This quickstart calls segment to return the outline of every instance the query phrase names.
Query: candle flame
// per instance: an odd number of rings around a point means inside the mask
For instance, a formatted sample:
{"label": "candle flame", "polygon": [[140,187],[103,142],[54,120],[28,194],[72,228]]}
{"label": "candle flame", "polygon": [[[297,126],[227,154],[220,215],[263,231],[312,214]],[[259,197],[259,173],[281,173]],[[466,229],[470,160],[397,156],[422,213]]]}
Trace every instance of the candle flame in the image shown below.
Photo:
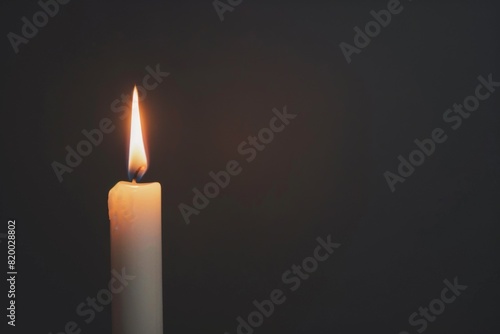
{"label": "candle flame", "polygon": [[134,86],[132,102],[131,124],[129,152],[128,171],[129,179],[136,181],[140,180],[146,171],[148,166],[147,158],[143,138],[139,106],[137,87]]}

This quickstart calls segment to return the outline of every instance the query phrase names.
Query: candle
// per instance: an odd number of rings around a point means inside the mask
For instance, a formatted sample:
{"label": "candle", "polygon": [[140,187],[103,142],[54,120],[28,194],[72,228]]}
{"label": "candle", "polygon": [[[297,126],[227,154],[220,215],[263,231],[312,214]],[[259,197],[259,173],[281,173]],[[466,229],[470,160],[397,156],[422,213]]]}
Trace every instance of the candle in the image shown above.
{"label": "candle", "polygon": [[147,158],[143,140],[137,90],[134,86],[132,105],[131,125],[128,169],[130,182],[120,181],[110,190],[108,200],[111,242],[111,267],[120,272],[124,270],[128,275],[135,276],[122,291],[113,296],[112,305],[112,334],[136,334],[140,333],[157,334],[163,334],[162,285],[162,255],[161,232],[161,186],[158,182],[150,183],[137,183],[147,170]]}

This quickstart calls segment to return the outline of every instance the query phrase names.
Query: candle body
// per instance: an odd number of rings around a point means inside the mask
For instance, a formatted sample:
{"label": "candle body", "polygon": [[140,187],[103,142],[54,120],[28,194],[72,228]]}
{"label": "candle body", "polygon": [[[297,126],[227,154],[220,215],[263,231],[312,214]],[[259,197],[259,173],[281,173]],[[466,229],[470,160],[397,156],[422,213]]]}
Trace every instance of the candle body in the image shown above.
{"label": "candle body", "polygon": [[141,184],[120,181],[109,192],[108,203],[110,223],[111,247],[111,267],[118,272],[124,271],[127,275],[134,276],[122,290],[113,295],[112,306],[112,334],[135,334],[139,333],[158,334],[163,334],[162,283],[161,200],[161,187],[159,183],[147,183]]}

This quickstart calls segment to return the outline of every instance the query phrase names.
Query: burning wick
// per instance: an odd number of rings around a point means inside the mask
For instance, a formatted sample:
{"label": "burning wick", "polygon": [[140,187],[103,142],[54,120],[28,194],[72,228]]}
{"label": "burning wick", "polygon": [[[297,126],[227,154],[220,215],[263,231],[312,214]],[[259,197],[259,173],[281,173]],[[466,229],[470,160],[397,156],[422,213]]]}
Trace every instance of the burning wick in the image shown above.
{"label": "burning wick", "polygon": [[141,171],[145,169],[145,168],[146,167],[142,166],[138,168],[134,174],[132,178],[132,182],[135,183],[136,183],[136,178],[137,180],[138,175]]}

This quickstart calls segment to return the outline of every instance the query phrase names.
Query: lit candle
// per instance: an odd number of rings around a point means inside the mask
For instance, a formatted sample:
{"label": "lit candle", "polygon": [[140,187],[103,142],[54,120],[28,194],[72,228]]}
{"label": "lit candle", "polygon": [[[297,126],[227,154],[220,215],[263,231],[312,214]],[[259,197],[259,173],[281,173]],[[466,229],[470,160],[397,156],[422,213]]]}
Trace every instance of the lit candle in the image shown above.
{"label": "lit candle", "polygon": [[147,170],[147,158],[143,140],[137,90],[134,86],[132,104],[130,140],[128,169],[130,182],[120,181],[109,192],[108,203],[110,223],[111,245],[111,267],[119,272],[123,269],[128,275],[135,276],[122,291],[113,296],[112,305],[112,334],[136,334],[140,333],[155,334],[163,334],[162,287],[162,255],[161,232],[161,186],[158,182],[150,183],[137,183]]}

